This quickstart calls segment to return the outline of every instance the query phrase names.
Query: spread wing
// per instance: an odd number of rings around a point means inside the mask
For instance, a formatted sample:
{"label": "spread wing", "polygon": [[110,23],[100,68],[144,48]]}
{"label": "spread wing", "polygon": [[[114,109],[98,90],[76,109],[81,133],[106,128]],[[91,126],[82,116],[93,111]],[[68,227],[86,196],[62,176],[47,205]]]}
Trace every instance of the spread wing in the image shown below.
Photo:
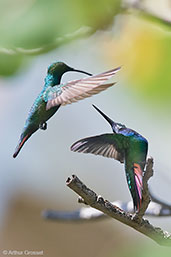
{"label": "spread wing", "polygon": [[105,157],[112,158],[113,158],[121,162],[122,164],[124,161],[124,153],[121,146],[122,146],[122,141],[124,136],[119,134],[103,134],[101,135],[95,136],[82,139],[74,143],[71,147],[71,151],[78,152],[87,153],[91,153],[97,155],[101,155]]}
{"label": "spread wing", "polygon": [[63,105],[70,104],[79,100],[81,100],[87,97],[89,97],[102,91],[110,87],[116,83],[104,84],[104,83],[112,77],[116,72],[120,70],[120,66],[118,68],[110,70],[106,72],[97,75],[82,79],[78,80],[71,81],[66,84],[58,86],[53,87],[46,95],[46,99],[47,103],[46,108],[47,110],[55,106],[59,105]]}

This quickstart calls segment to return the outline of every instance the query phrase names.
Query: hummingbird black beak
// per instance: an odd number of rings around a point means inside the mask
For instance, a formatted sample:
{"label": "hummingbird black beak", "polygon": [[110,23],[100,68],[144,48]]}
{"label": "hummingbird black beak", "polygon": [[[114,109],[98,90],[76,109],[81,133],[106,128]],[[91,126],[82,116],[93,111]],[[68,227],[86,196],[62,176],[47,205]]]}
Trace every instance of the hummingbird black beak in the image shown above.
{"label": "hummingbird black beak", "polygon": [[73,69],[73,67],[71,71],[83,73],[87,75],[91,76],[94,75],[87,72],[81,70]]}
{"label": "hummingbird black beak", "polygon": [[113,130],[113,125],[116,123],[113,121],[99,109],[94,105],[92,105],[102,116],[106,119],[111,126]]}

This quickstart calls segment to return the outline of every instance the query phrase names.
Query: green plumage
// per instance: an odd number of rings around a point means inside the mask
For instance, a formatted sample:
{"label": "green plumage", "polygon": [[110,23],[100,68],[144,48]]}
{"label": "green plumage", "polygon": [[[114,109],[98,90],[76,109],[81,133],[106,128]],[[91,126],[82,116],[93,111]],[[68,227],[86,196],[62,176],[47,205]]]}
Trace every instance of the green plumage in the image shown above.
{"label": "green plumage", "polygon": [[46,78],[45,79],[45,84],[43,89],[36,99],[29,112],[28,117],[26,121],[17,147],[16,148],[15,152],[13,155],[14,159],[17,156],[24,144],[32,134],[36,132],[39,128],[45,130],[47,127],[46,121],[54,115],[58,109],[59,109],[60,105],[57,105],[47,110],[47,105],[48,99],[53,91],[53,86],[54,88],[57,84],[59,88],[63,86],[61,85],[60,84],[61,78],[64,73],[70,71],[76,71],[84,73],[88,75],[92,75],[83,71],[75,70],[72,68],[61,62],[57,62],[49,66]]}
{"label": "green plumage", "polygon": [[71,146],[71,150],[76,152],[91,153],[97,155],[101,155],[109,158],[113,158],[125,164],[125,170],[128,186],[132,196],[134,204],[135,209],[139,209],[141,205],[142,199],[142,188],[143,190],[142,178],[146,161],[147,152],[148,148],[148,143],[146,139],[135,131],[131,129],[127,128],[123,125],[119,123],[116,123],[109,118],[96,107],[94,106],[99,113],[109,122],[112,127],[113,133],[111,134],[104,134],[96,136],[85,138],[78,141]]}
{"label": "green plumage", "polygon": [[[40,128],[44,130],[47,128],[47,120],[53,116],[62,104],[63,105],[70,104],[74,102],[78,101],[91,96],[100,92],[114,85],[115,83],[104,84],[107,80],[111,78],[116,72],[120,70],[120,67],[110,70],[94,76],[91,74],[84,71],[74,69],[61,62],[56,62],[49,66],[46,78],[45,79],[45,84],[43,89],[36,99],[30,111],[20,138],[19,143],[17,147],[13,156],[14,158],[17,156],[24,144],[32,134]],[[61,78],[64,73],[70,71],[83,73],[91,77],[70,81],[65,84],[61,84]]]}

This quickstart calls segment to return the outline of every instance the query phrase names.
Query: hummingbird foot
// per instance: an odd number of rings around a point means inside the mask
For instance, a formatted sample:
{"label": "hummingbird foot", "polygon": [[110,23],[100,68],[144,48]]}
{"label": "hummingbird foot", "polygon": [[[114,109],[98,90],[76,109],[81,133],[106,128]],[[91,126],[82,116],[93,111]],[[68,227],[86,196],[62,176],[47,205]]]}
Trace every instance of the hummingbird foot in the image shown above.
{"label": "hummingbird foot", "polygon": [[39,125],[39,127],[40,129],[45,130],[47,129],[47,123],[45,122]]}

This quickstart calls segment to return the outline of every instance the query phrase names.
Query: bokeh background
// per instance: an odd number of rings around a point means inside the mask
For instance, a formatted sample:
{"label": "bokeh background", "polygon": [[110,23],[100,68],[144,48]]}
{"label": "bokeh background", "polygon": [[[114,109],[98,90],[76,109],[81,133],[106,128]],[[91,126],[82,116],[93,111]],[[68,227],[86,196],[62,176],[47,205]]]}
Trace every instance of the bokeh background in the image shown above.
{"label": "bokeh background", "polygon": [[[4,256],[2,250],[30,250],[34,251],[43,250],[44,256],[69,257],[87,256],[108,257],[133,256],[146,257],[171,256],[171,249],[159,246],[154,242],[128,227],[114,220],[106,220],[102,222],[90,222],[82,224],[60,223],[45,220],[40,216],[43,209],[74,210],[79,208],[76,195],[66,187],[65,182],[68,176],[75,173],[89,186],[105,198],[113,201],[119,199],[125,201],[130,200],[123,167],[119,162],[96,156],[70,152],[70,145],[80,138],[112,131],[109,126],[92,107],[91,103],[95,104],[114,120],[120,122],[137,131],[147,138],[149,142],[149,155],[154,157],[155,165],[155,173],[150,182],[151,191],[158,197],[170,203],[171,166],[170,162],[171,144],[171,120],[170,116],[171,104],[171,26],[169,22],[171,18],[171,1],[167,0],[129,1],[113,0],[84,1],[74,0],[70,1],[64,0],[29,0],[25,1],[1,0],[0,7],[0,141],[0,256]],[[71,66],[95,74],[117,66],[122,65],[122,70],[115,75],[116,86],[98,95],[75,104],[64,107],[48,122],[48,131],[38,131],[25,145],[18,157],[14,160],[12,156],[28,112],[35,98],[42,89],[48,65],[57,60],[63,61]],[[150,218],[151,223],[171,232],[171,217],[166,218]],[[81,74],[68,73],[63,76],[63,81],[81,78]]]}

